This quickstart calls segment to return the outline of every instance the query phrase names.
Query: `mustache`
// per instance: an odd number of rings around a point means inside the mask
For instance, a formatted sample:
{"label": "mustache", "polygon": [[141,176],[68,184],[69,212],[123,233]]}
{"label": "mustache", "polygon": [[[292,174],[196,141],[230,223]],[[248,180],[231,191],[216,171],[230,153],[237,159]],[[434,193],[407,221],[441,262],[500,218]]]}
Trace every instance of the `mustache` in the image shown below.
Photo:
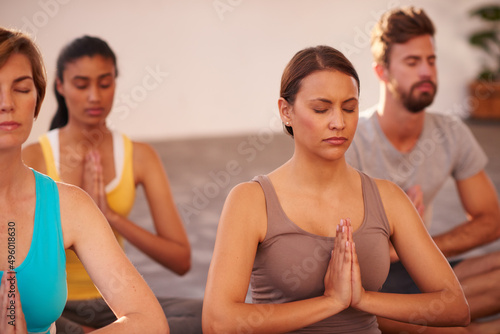
{"label": "mustache", "polygon": [[433,81],[429,80],[422,80],[412,85],[411,90],[412,90],[419,86],[423,84],[430,84],[433,88],[435,92],[436,90],[436,85]]}

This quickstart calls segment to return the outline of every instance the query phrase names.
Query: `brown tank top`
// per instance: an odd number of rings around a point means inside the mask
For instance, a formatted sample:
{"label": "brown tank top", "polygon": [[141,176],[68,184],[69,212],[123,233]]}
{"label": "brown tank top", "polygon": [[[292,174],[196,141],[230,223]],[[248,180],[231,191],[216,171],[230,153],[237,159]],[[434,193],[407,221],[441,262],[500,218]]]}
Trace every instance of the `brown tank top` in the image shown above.
{"label": "brown tank top", "polygon": [[[264,240],[258,246],[251,277],[251,290],[253,303],[284,303],[321,296],[324,292],[324,278],[335,238],[316,235],[302,229],[291,221],[283,211],[274,188],[267,176],[258,176],[252,179],[260,184],[265,194],[267,210],[267,232]],[[359,261],[363,287],[369,291],[378,291],[386,279],[390,263],[388,241],[390,234],[390,228],[376,184],[371,178],[360,172],[364,205],[364,220],[353,236]],[[349,307],[340,313],[297,331],[293,333],[380,333],[375,316]]]}

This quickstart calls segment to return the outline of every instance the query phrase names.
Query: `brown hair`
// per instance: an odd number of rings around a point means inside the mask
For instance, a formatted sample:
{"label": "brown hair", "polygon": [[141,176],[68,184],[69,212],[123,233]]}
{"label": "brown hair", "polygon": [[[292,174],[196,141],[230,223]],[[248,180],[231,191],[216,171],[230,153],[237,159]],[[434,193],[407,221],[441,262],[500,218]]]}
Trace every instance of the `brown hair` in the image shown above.
{"label": "brown hair", "polygon": [[[293,106],[297,94],[300,88],[302,79],[316,71],[331,69],[336,70],[352,77],[356,80],[358,87],[358,96],[360,89],[360,84],[359,77],[352,63],[339,51],[334,48],[327,46],[322,45],[314,47],[310,47],[297,52],[286,66],[282,75],[281,82],[280,96]],[[285,126],[286,131],[293,137],[293,129],[289,126]]]}
{"label": "brown hair", "polygon": [[409,7],[397,8],[384,13],[372,30],[371,37],[371,48],[372,54],[376,63],[385,65],[389,65],[389,57],[392,46],[397,43],[404,43],[415,37],[423,35],[429,35],[434,36],[435,32],[434,25],[423,9],[417,8],[411,6]]}
{"label": "brown hair", "polygon": [[46,88],[46,74],[41,53],[29,36],[21,32],[0,27],[0,66],[1,68],[12,54],[21,54],[27,57],[31,64],[34,83],[37,93],[37,101],[36,103],[34,117],[38,116],[45,94]]}

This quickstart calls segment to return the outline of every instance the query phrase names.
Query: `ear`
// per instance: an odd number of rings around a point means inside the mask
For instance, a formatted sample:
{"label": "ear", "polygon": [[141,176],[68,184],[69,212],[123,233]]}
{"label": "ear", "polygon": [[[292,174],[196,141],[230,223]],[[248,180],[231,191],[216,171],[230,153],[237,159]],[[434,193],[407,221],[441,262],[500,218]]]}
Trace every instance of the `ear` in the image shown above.
{"label": "ear", "polygon": [[280,114],[280,117],[282,121],[285,125],[290,126],[292,125],[292,114],[293,106],[287,101],[284,98],[280,97],[278,101],[278,105]]}
{"label": "ear", "polygon": [[63,96],[64,96],[64,93],[63,84],[60,79],[56,77],[56,89],[59,94]]}
{"label": "ear", "polygon": [[380,81],[388,82],[389,79],[388,70],[386,66],[378,63],[373,63],[373,68],[375,73]]}

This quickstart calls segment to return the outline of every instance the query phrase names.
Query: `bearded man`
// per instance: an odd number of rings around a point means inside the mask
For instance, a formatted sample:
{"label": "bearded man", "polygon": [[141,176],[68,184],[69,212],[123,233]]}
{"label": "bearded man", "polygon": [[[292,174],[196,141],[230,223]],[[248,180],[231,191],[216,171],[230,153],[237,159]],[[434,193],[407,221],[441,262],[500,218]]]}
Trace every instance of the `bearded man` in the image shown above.
{"label": "bearded man", "polygon": [[[360,119],[354,140],[346,155],[348,161],[352,166],[373,177],[388,179],[399,185],[409,195],[427,228],[431,224],[433,200],[450,175],[455,181],[463,208],[468,217],[466,221],[456,223],[452,229],[433,237],[434,241],[449,261],[461,283],[470,306],[472,320],[500,313],[500,251],[466,259],[460,257],[466,252],[494,241],[500,237],[500,211],[497,193],[484,169],[488,159],[466,125],[457,117],[429,112],[425,109],[432,103],[437,91],[437,76],[434,34],[435,30],[432,22],[423,10],[412,7],[394,9],[385,13],[373,29],[371,39],[371,48],[374,59],[374,70],[380,82],[380,96],[378,105],[365,112]],[[413,282],[404,268],[404,263],[399,262],[397,254],[393,251],[391,255],[391,270],[382,291],[397,293],[418,293],[419,282]],[[380,319],[379,324],[385,333],[405,331],[416,332],[449,333],[449,329],[407,325]],[[476,330],[482,333],[487,325],[492,332],[500,333],[500,319],[491,322],[472,323],[465,333]],[[428,310],[429,316],[439,317],[439,306]],[[458,333],[456,328],[450,333]]]}

